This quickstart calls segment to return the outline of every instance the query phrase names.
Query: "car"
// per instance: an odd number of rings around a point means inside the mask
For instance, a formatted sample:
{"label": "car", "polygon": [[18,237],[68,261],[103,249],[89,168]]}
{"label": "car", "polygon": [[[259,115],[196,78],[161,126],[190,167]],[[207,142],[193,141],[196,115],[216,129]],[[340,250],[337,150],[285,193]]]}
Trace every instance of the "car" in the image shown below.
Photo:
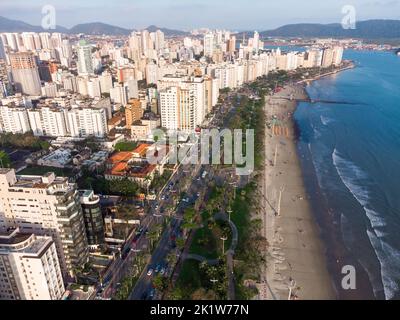
{"label": "car", "polygon": [[165,200],[166,198],[164,194],[161,198],[161,200]]}
{"label": "car", "polygon": [[155,294],[155,289],[153,289],[155,288],[151,289],[148,295],[149,298],[153,298]]}
{"label": "car", "polygon": [[153,270],[154,269],[150,268],[147,273],[147,276],[150,276],[148,277],[152,276],[153,272]]}
{"label": "car", "polygon": [[155,273],[156,273],[160,272],[161,268],[161,266],[162,265],[158,264],[155,269]]}
{"label": "car", "polygon": [[196,194],[198,198],[199,196],[200,198],[200,192],[199,192]]}
{"label": "car", "polygon": [[160,274],[160,275],[164,275],[166,270],[165,270],[164,266],[162,269],[161,267]]}
{"label": "car", "polygon": [[157,211],[159,207],[158,203],[155,207],[155,208]]}

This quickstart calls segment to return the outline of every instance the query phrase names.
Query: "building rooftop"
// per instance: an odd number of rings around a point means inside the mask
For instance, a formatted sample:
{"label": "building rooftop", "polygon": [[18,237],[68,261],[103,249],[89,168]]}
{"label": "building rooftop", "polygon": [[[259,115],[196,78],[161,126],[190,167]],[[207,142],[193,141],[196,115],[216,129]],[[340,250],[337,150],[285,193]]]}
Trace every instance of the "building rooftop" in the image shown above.
{"label": "building rooftop", "polygon": [[145,156],[148,149],[151,145],[152,144],[141,143],[137,148],[132,151],[133,156],[137,157],[141,157]]}
{"label": "building rooftop", "polygon": [[37,236],[31,233],[26,233],[20,232],[19,228],[9,230],[4,233],[0,233],[0,254],[6,254],[9,252],[16,252],[37,257],[40,257],[43,252],[52,244],[52,239],[49,237],[45,237]]}
{"label": "building rooftop", "polygon": [[117,152],[111,155],[109,159],[108,160],[109,163],[115,164],[121,162],[128,162],[132,157],[132,152],[124,151],[120,151],[122,152]]}

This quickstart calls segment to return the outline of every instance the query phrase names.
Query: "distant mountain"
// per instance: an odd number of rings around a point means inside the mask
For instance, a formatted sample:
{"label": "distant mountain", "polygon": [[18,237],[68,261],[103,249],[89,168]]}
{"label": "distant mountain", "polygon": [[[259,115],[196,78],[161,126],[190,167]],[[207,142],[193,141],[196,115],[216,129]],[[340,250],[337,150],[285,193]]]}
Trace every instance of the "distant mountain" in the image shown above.
{"label": "distant mountain", "polygon": [[188,32],[183,31],[179,30],[164,28],[158,27],[154,25],[152,25],[148,27],[144,30],[148,30],[150,32],[154,32],[158,30],[160,30],[167,36],[183,36],[191,34]]}
{"label": "distant mountain", "polygon": [[93,22],[95,23],[91,23],[79,24],[71,28],[67,33],[76,34],[82,33],[90,35],[128,35],[133,31],[131,30],[99,22]]}
{"label": "distant mountain", "polygon": [[[75,34],[83,33],[89,35],[129,35],[133,30],[116,26],[111,25],[99,22],[89,23],[79,24],[69,29],[59,26],[54,30],[49,30],[52,32],[57,32]],[[0,32],[40,32],[47,31],[42,28],[43,27],[31,25],[22,21],[8,19],[0,16]],[[182,36],[190,34],[184,31],[165,28],[160,28],[154,25],[152,25],[146,28],[149,32],[154,32],[158,30],[163,31],[166,36]]]}
{"label": "distant mountain", "polygon": [[356,29],[343,29],[341,24],[313,24],[307,23],[286,25],[276,29],[262,32],[259,34],[263,37],[333,37],[342,38],[346,37],[351,38],[374,39],[385,38],[387,39],[400,38],[400,20],[369,20],[365,21],[361,21],[356,23]]}
{"label": "distant mountain", "polygon": [[[24,22],[23,21],[8,19],[0,16],[0,32],[39,32],[48,31],[41,28],[43,27],[38,26],[34,26]],[[53,32],[60,32],[65,33],[69,30],[65,28],[57,25],[55,30],[50,30]]]}

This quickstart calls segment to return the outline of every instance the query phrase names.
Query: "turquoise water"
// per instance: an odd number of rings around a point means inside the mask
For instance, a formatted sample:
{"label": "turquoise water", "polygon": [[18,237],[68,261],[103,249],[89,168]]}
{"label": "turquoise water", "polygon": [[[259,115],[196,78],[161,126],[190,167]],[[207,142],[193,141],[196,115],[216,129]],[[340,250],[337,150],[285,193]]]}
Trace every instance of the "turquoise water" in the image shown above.
{"label": "turquoise water", "polygon": [[[327,243],[329,257],[331,265],[352,264],[356,265],[358,287],[372,287],[373,295],[379,299],[392,299],[399,298],[400,288],[400,57],[388,52],[346,51],[345,58],[357,62],[357,68],[319,80],[307,87],[307,91],[312,99],[346,102],[351,104],[332,103],[301,103],[294,116],[300,131],[298,147],[302,160],[306,178],[310,176],[310,166],[315,172],[317,187],[308,187],[314,201],[324,205],[315,205],[317,219],[321,222],[322,236]],[[335,247],[341,245],[344,251],[334,254]],[[335,272],[334,276],[339,277],[337,267]]]}

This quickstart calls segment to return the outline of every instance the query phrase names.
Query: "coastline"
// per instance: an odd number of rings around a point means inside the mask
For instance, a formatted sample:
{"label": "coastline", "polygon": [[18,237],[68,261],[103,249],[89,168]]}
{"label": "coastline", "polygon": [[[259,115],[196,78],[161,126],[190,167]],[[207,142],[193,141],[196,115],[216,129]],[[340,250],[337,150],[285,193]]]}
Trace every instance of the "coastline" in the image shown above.
{"label": "coastline", "polygon": [[[281,92],[266,98],[265,112],[267,121],[276,117],[277,126],[266,130],[265,147],[266,158],[263,191],[266,211],[263,217],[264,227],[263,233],[270,245],[266,256],[267,264],[265,268],[263,281],[259,286],[259,299],[288,299],[292,278],[297,282],[293,288],[295,298],[306,300],[319,299],[327,300],[336,299],[375,299],[374,294],[367,275],[349,253],[339,237],[330,211],[321,193],[308,148],[299,144],[300,129],[293,117],[300,101],[311,101],[305,87],[312,82],[337,72],[355,68],[355,63],[349,62],[347,66],[314,78],[288,85]],[[346,264],[354,265],[357,269],[358,285],[356,290],[341,290],[341,266]],[[280,216],[274,216],[279,205],[279,191],[282,190]],[[275,150],[277,150],[276,166],[272,165],[275,159]],[[288,182],[290,187],[281,189]]]}
{"label": "coastline", "polygon": [[[311,300],[316,299],[330,300],[336,298],[331,277],[328,272],[325,250],[323,245],[318,226],[313,215],[310,199],[306,191],[303,174],[297,148],[297,135],[295,122],[292,117],[297,107],[297,100],[303,100],[308,98],[303,85],[287,85],[279,94],[267,97],[265,106],[266,118],[271,121],[270,128],[266,129],[265,146],[265,166],[263,192],[265,197],[264,234],[269,244],[260,296],[261,299],[288,299],[291,291],[291,299]],[[286,99],[292,95],[294,100]]]}
{"label": "coastline", "polygon": [[[352,61],[348,61],[347,65],[343,66],[338,68],[333,71],[321,74],[317,76],[310,78],[301,80],[296,83],[298,84],[307,84],[307,85],[313,82],[328,76],[337,74],[337,73],[355,68],[356,67],[354,62]],[[305,95],[306,96],[308,100],[309,98],[308,93],[304,89]]]}

